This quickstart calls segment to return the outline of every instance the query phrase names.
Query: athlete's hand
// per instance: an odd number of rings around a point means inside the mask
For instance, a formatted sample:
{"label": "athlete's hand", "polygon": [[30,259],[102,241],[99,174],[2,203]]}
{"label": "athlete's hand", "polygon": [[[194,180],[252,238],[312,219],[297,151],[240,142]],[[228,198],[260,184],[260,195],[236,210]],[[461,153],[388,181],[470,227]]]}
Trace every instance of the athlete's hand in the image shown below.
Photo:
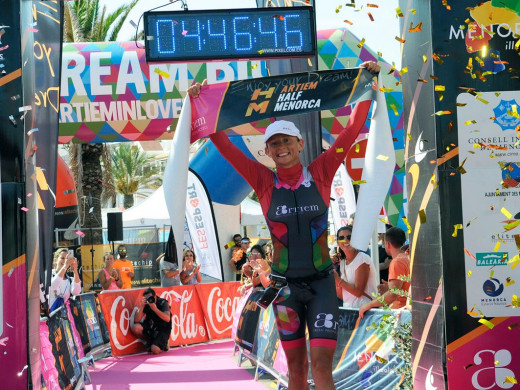
{"label": "athlete's hand", "polygon": [[194,98],[198,98],[200,94],[200,92],[201,86],[206,85],[207,85],[207,79],[206,79],[201,83],[197,82],[188,88],[187,92],[190,96]]}
{"label": "athlete's hand", "polygon": [[388,282],[383,279],[381,279],[382,284],[379,284],[377,287],[379,294],[383,294],[389,290],[388,283]]}
{"label": "athlete's hand", "polygon": [[367,62],[363,62],[360,66],[365,68],[370,72],[374,74],[378,74],[380,72],[381,68],[376,62],[372,61],[365,61]]}

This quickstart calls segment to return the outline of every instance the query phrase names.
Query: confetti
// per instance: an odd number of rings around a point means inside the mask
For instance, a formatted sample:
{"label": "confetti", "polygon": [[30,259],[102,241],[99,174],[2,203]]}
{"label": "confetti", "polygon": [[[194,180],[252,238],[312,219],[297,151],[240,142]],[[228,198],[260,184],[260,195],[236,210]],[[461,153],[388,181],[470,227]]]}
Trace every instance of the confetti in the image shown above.
{"label": "confetti", "polygon": [[453,113],[451,110],[445,110],[441,111],[438,111],[435,113],[430,116],[438,115],[437,116],[449,115]]}
{"label": "confetti", "polygon": [[25,212],[29,211],[29,209],[25,207],[22,207],[21,210]]}
{"label": "confetti", "polygon": [[462,230],[463,229],[463,225],[461,224],[455,224],[454,227],[454,232],[452,233],[452,237],[457,237],[458,231],[458,230]]}
{"label": "confetti", "polygon": [[517,295],[515,294],[513,295],[512,296],[512,306],[516,308],[520,306],[520,303]]}
{"label": "confetti", "polygon": [[494,248],[494,252],[497,252],[501,245],[501,243],[502,242],[498,241],[495,246]]}
{"label": "confetti", "polygon": [[259,50],[258,52],[259,54],[263,54],[264,51],[263,50]]}
{"label": "confetti", "polygon": [[186,30],[182,31],[181,35],[182,34],[184,36],[185,36],[189,33],[187,32],[189,31]]}
{"label": "confetti", "polygon": [[341,8],[342,8],[342,5],[338,5],[335,10],[336,13],[339,13]]}
{"label": "confetti", "polygon": [[419,82],[427,83],[428,81],[424,79],[417,79],[418,83]]}
{"label": "confetti", "polygon": [[471,277],[472,273],[473,273],[472,270],[470,270],[467,272],[467,276],[470,277]]}
{"label": "confetti", "polygon": [[225,245],[224,247],[226,250],[236,245],[234,241],[231,241],[226,244]]}
{"label": "confetti", "polygon": [[366,183],[366,180],[359,180],[357,181],[352,181],[352,183],[353,185],[364,184]]}
{"label": "confetti", "polygon": [[163,71],[158,68],[155,68],[154,71],[156,73],[162,76],[162,77],[169,78],[170,78],[170,74]]}
{"label": "confetti", "polygon": [[415,10],[417,9],[413,9],[413,8],[409,10],[413,15],[415,15],[417,11]]}
{"label": "confetti", "polygon": [[475,261],[476,261],[476,258],[468,249],[464,248],[464,252],[469,256]]}
{"label": "confetti", "polygon": [[428,58],[426,57],[428,56],[424,55],[422,56],[423,62],[424,63],[426,63]]}
{"label": "confetti", "polygon": [[34,32],[35,33],[39,32],[39,30],[35,28],[28,28],[29,33],[30,32]]}
{"label": "confetti", "polygon": [[360,146],[358,142],[355,146],[355,153],[359,153],[360,149]]}
{"label": "confetti", "polygon": [[377,159],[383,161],[387,161],[389,157],[389,156],[379,154],[376,158]]}
{"label": "confetti", "polygon": [[84,237],[85,236],[85,232],[84,234],[83,232],[79,230],[75,230],[75,234],[76,234],[81,237]]}
{"label": "confetti", "polygon": [[30,130],[27,132],[27,135],[30,135],[35,132],[38,132],[39,130],[38,128],[34,128]]}
{"label": "confetti", "polygon": [[392,92],[395,90],[392,88],[385,88],[381,87],[378,89],[382,92],[389,93],[387,92]]}
{"label": "confetti", "polygon": [[391,107],[393,111],[395,116],[398,116],[399,114],[397,109],[395,105],[396,104],[390,104],[390,108]]}
{"label": "confetti", "polygon": [[438,54],[434,53],[432,53],[432,58],[440,65],[442,65],[444,61],[442,60]]}
{"label": "confetti", "polygon": [[495,325],[491,322],[483,318],[480,318],[478,322],[486,326],[490,329],[493,329]]}
{"label": "confetti", "polygon": [[403,67],[399,73],[402,75],[408,72],[408,67],[404,67],[404,69]]}
{"label": "confetti", "polygon": [[15,269],[15,268],[16,267],[12,266],[8,273],[8,277],[10,277],[13,273]]}
{"label": "confetti", "polygon": [[467,311],[467,314],[473,316],[478,316],[478,313],[473,311]]}
{"label": "confetti", "polygon": [[431,298],[433,297],[429,296],[423,299],[426,301],[433,299]]}
{"label": "confetti", "polygon": [[397,40],[399,42],[404,44],[406,41],[406,40],[401,38],[397,36],[395,36],[395,40]]}
{"label": "confetti", "polygon": [[501,211],[506,217],[506,218],[510,219],[512,218],[512,214],[504,207],[502,207]]}
{"label": "confetti", "polygon": [[361,40],[357,45],[358,48],[362,48],[365,42],[365,38],[362,38]]}
{"label": "confetti", "polygon": [[493,278],[494,274],[494,270],[491,270],[490,273],[490,277],[488,278]]}
{"label": "confetti", "polygon": [[404,16],[400,8],[398,6],[396,9],[396,15],[399,17],[404,17]]}
{"label": "confetti", "polygon": [[368,16],[372,22],[373,20],[374,22],[374,19],[371,13],[369,12],[368,11]]}
{"label": "confetti", "polygon": [[385,359],[377,355],[375,355],[376,360],[381,363],[384,364],[386,364],[388,361]]}
{"label": "confetti", "polygon": [[519,324],[513,324],[507,327],[509,328],[507,329],[511,330],[519,326],[517,325]]}
{"label": "confetti", "polygon": [[511,286],[509,285],[515,284],[515,281],[510,279],[510,277],[508,277],[507,279],[506,277],[506,281],[505,285],[507,286]]}
{"label": "confetti", "polygon": [[408,31],[411,33],[422,31],[422,22],[420,22],[414,27],[413,28],[413,24],[411,21],[410,26],[410,27]]}
{"label": "confetti", "polygon": [[518,383],[515,377],[506,376],[506,377],[503,383],[509,383],[516,384]]}
{"label": "confetti", "polygon": [[453,309],[455,311],[459,308],[457,306],[453,306],[452,310]]}
{"label": "confetti", "polygon": [[354,25],[352,24],[354,23],[348,20],[344,20],[344,22],[350,25]]}
{"label": "confetti", "polygon": [[411,227],[406,217],[402,217],[403,222],[404,222],[407,227],[408,231],[407,229],[407,233],[410,233],[411,231]]}
{"label": "confetti", "polygon": [[19,107],[19,112],[24,112],[32,110],[32,106],[30,105],[26,105],[28,106]]}
{"label": "confetti", "polygon": [[342,148],[336,148],[336,153],[343,153],[344,149]]}
{"label": "confetti", "polygon": [[434,91],[445,91],[445,86],[443,85],[436,85],[434,89],[436,90]]}
{"label": "confetti", "polygon": [[377,8],[380,7],[376,4],[373,4],[369,3],[365,6],[373,8]]}
{"label": "confetti", "polygon": [[475,365],[473,364],[469,364],[464,367],[466,370],[471,367]]}
{"label": "confetti", "polygon": [[520,220],[516,220],[512,222],[505,225],[504,224],[504,229],[505,231],[509,231],[514,229],[520,225]]}

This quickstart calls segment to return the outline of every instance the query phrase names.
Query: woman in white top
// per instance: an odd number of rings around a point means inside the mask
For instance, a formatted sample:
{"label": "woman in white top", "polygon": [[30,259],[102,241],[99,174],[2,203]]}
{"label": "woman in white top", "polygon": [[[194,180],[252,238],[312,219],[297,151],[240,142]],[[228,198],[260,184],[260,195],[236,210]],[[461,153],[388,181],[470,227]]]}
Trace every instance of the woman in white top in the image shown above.
{"label": "woman in white top", "polygon": [[372,293],[377,293],[377,280],[375,268],[370,257],[364,253],[359,251],[350,245],[352,229],[349,225],[339,229],[337,233],[338,255],[341,260],[340,265],[341,276],[334,270],[336,285],[336,289],[338,297],[343,300],[343,307],[354,308],[359,308],[365,303],[370,302],[373,298]]}
{"label": "woman in white top", "polygon": [[[69,254],[68,248],[62,248],[55,251],[53,272],[49,294],[49,311],[51,312],[63,305],[69,298],[71,294],[74,295],[79,295],[81,292],[81,281],[78,272],[78,264],[77,260],[73,255],[71,250]],[[74,277],[67,276],[66,273],[68,269],[72,270]]]}

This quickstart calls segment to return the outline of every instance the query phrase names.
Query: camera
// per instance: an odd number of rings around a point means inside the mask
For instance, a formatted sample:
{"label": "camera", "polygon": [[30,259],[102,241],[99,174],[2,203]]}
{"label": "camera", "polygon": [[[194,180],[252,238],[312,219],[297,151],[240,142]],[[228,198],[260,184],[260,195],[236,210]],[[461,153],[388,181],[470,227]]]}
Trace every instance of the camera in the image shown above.
{"label": "camera", "polygon": [[155,303],[155,298],[154,296],[150,296],[148,297],[147,298],[147,302],[150,303]]}
{"label": "camera", "polygon": [[265,291],[263,295],[256,301],[256,304],[263,309],[266,310],[271,303],[278,297],[280,291],[283,287],[287,286],[286,278],[280,275],[272,274],[270,276],[271,282],[269,286]]}

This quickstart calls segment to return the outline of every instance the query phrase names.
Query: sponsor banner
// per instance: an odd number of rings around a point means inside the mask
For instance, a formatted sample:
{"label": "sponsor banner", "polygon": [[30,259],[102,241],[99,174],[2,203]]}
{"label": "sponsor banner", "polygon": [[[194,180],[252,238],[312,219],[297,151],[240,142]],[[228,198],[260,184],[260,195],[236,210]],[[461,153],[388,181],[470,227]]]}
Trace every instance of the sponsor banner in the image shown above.
{"label": "sponsor banner", "polygon": [[508,389],[516,387],[515,382],[519,375],[517,370],[520,365],[520,343],[511,341],[518,338],[518,320],[514,318],[498,317],[493,319],[488,323],[484,324],[451,343],[447,347],[447,366],[449,387],[456,389],[475,389],[479,390],[496,389]]}
{"label": "sponsor banner", "polygon": [[221,261],[219,250],[220,246],[216,234],[216,229],[214,215],[210,198],[203,184],[194,172],[190,170],[188,176],[186,203],[186,218],[190,233],[197,263],[201,264],[201,272],[214,278],[219,280],[223,280]]}
{"label": "sponsor banner", "polygon": [[[458,143],[460,159],[463,163],[464,174],[460,175],[462,199],[462,221],[469,223],[464,229],[467,310],[469,314],[476,318],[482,315],[487,317],[520,316],[511,305],[512,295],[519,293],[514,280],[520,280],[520,272],[518,251],[520,228],[520,148],[516,130],[520,124],[520,120],[515,108],[520,106],[520,91],[503,91],[501,92],[479,92],[479,99],[468,93],[460,93],[457,98]],[[485,128],[485,133],[478,130]]]}
{"label": "sponsor banner", "polygon": [[241,315],[242,311],[250,296],[253,290],[252,288],[248,288],[243,294],[240,298],[235,311],[234,311],[232,327],[231,332],[231,339],[235,339],[236,335],[236,332]]}
{"label": "sponsor banner", "polygon": [[226,282],[223,283],[199,284],[195,286],[197,290],[200,301],[205,316],[209,336],[211,340],[218,339],[230,338],[231,334],[231,330],[233,323],[234,314],[239,304],[240,299],[240,295],[238,291],[239,282]]}
{"label": "sponsor banner", "polygon": [[95,297],[96,311],[98,318],[101,331],[102,338],[104,344],[108,344],[110,341],[110,337],[108,327],[106,323],[100,302],[99,297],[96,295]]}
{"label": "sponsor banner", "polygon": [[[132,281],[132,288],[155,286],[160,286],[159,264],[155,259],[164,252],[164,243],[147,243],[145,244],[124,244],[127,248],[127,258],[132,262],[134,269],[134,277]],[[98,278],[99,273],[104,265],[103,257],[106,252],[112,252],[112,247],[108,244],[93,245],[94,253],[93,259],[90,250],[92,249],[91,245],[82,245],[80,251],[82,271],[83,291],[99,291],[102,289]]]}
{"label": "sponsor banner", "polygon": [[75,343],[78,345],[83,345],[83,349],[84,353],[88,353],[93,349],[104,344],[103,338],[96,309],[96,301],[94,293],[88,293],[86,294],[82,294],[74,299],[69,301],[71,308],[72,316],[81,340],[81,344]]}
{"label": "sponsor banner", "polygon": [[172,135],[171,129],[176,127],[182,105],[182,96],[194,80],[202,81],[206,78],[212,83],[266,76],[267,70],[264,61],[177,63],[146,63],[144,48],[137,48],[135,42],[99,42],[97,43],[63,43],[62,70],[59,112],[60,116],[59,135],[59,143],[66,143],[70,141],[89,143],[135,141],[142,141],[158,139],[171,139]]}
{"label": "sponsor banner", "polygon": [[232,127],[269,118],[339,108],[361,101],[375,99],[376,89],[373,84],[373,75],[365,69],[349,69],[298,73],[203,86],[199,97],[195,99],[190,99],[193,107],[192,115],[191,142],[221,130],[226,130]]}
{"label": "sponsor banner", "polygon": [[[139,303],[142,299],[143,289],[131,289],[133,290],[105,291],[98,295],[104,316],[110,332],[110,342],[113,356],[120,356],[145,351],[144,343],[133,335],[130,328]],[[172,319],[172,328],[169,345],[174,346],[204,342],[209,340],[206,329],[204,315],[197,295],[197,291],[193,285],[154,289],[157,295],[167,300],[171,307]]]}
{"label": "sponsor banner", "polygon": [[69,319],[70,328],[74,343],[76,347],[77,353],[77,357],[81,359],[82,358],[86,356],[82,347],[83,345],[82,340],[78,331],[76,327],[75,321],[71,309],[70,300],[67,300],[64,305],[66,307],[67,315],[68,321]]}
{"label": "sponsor banner", "polygon": [[238,345],[251,352],[255,341],[261,308],[255,302],[264,295],[264,289],[255,289],[249,296],[241,311],[239,320],[237,324],[235,340]]}
{"label": "sponsor banner", "polygon": [[58,372],[55,365],[56,361],[52,351],[52,346],[49,337],[49,329],[45,320],[40,320],[40,327],[41,361],[41,372],[43,379],[44,385],[47,390],[60,390],[60,386],[58,382]]}
{"label": "sponsor banner", "polygon": [[279,335],[272,306],[271,304],[266,310],[262,310],[261,314],[259,318],[260,322],[256,328],[256,334],[253,352],[257,357],[258,361],[263,365],[278,370],[276,371],[287,377],[287,369],[283,370],[283,369],[287,364],[286,359],[284,359],[283,348],[279,348]]}
{"label": "sponsor banner", "polygon": [[348,224],[349,216],[356,211],[356,202],[354,190],[351,179],[348,174],[345,165],[341,163],[333,179],[331,190],[331,199],[330,206],[334,224],[334,233],[338,229]]}

